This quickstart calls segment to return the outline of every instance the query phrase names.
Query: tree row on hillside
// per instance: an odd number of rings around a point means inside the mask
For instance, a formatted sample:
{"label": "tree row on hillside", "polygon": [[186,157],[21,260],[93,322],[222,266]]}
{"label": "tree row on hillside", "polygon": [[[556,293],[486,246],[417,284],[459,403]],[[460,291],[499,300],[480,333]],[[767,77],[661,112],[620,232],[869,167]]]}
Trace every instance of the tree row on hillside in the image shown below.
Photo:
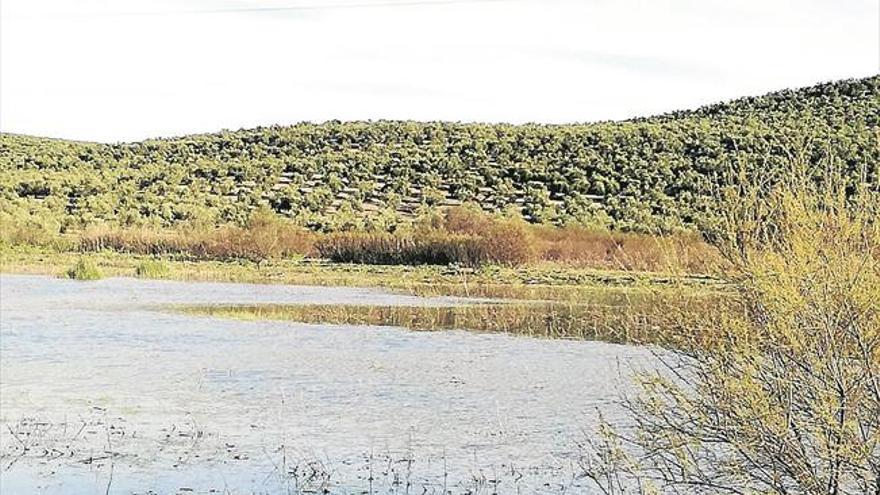
{"label": "tree row on hillside", "polygon": [[689,229],[699,221],[716,185],[734,168],[745,167],[750,174],[764,174],[770,181],[782,162],[795,158],[814,163],[831,154],[845,161],[853,182],[876,176],[880,155],[877,132],[880,112],[880,76],[793,90],[645,119],[624,122],[575,125],[510,125],[400,122],[396,121],[304,124],[117,144],[80,143],[5,134],[0,137],[0,205],[4,214],[16,218],[51,220],[61,229],[78,228],[97,223],[168,226],[186,222],[212,225],[243,222],[254,208],[264,205],[315,230],[388,229],[424,209],[475,202],[488,211],[514,211],[535,222],[573,223],[632,231]]}

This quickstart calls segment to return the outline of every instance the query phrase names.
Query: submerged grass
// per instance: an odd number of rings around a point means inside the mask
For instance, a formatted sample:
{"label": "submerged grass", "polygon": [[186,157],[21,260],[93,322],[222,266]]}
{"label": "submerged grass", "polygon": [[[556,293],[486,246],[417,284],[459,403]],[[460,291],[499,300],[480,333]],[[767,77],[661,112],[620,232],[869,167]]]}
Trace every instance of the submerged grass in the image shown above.
{"label": "submerged grass", "polygon": [[[668,343],[679,324],[673,316],[688,308],[708,314],[705,306],[725,299],[730,293],[730,287],[717,279],[705,276],[587,269],[558,263],[542,263],[525,266],[486,266],[482,267],[363,265],[294,260],[270,260],[259,263],[248,261],[199,261],[104,251],[89,255],[88,260],[102,275],[199,281],[212,281],[327,286],[374,287],[420,296],[450,296],[499,300],[499,302],[438,307],[304,306],[276,306],[192,307],[183,309],[194,314],[253,319],[278,319],[302,322],[359,325],[388,325],[420,330],[462,329],[480,332],[500,332],[538,337],[599,340],[626,343]],[[29,247],[25,249],[0,249],[0,272],[56,274],[84,261],[83,256],[75,253],[61,253]]]}
{"label": "submerged grass", "polygon": [[639,297],[617,297],[595,300],[588,304],[568,302],[509,302],[465,304],[448,306],[381,306],[359,305],[266,305],[190,306],[179,309],[185,313],[198,315],[249,320],[282,320],[315,324],[395,326],[420,331],[451,330],[504,333],[543,338],[587,340],[598,340],[617,343],[640,344],[670,343],[680,337],[675,333],[678,321],[675,315],[682,311],[703,311],[720,301],[717,296],[695,296],[689,292],[646,294]]}

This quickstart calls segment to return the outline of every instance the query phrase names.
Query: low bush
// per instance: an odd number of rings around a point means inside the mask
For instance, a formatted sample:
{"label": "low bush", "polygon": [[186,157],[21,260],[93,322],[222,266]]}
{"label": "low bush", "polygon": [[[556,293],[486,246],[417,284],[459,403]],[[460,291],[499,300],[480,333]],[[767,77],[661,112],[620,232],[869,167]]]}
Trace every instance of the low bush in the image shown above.
{"label": "low bush", "polygon": [[[718,253],[694,233],[662,236],[617,232],[573,226],[563,227],[530,224],[517,217],[485,213],[477,207],[467,206],[429,212],[408,225],[396,226],[395,232],[373,232],[361,230],[325,234],[309,231],[268,210],[256,210],[243,226],[227,225],[216,227],[182,226],[174,229],[91,227],[79,236],[79,249],[84,252],[111,251],[154,256],[175,256],[198,260],[227,260],[244,259],[256,262],[282,258],[320,257],[338,262],[393,265],[454,264],[477,266],[486,264],[521,265],[537,261],[546,261],[599,269],[669,272],[708,273],[720,263]],[[29,240],[16,233],[16,239],[39,245],[43,241]]]}
{"label": "low bush", "polygon": [[477,266],[489,263],[511,265],[523,264],[535,259],[534,241],[526,223],[522,220],[502,218],[464,208],[454,208],[440,216],[436,215],[416,225],[412,232],[382,233],[342,233],[328,234],[318,241],[315,247],[320,256],[338,262],[381,264],[459,264],[469,266]]}
{"label": "low bush", "polygon": [[115,229],[103,226],[91,228],[83,233],[80,244],[81,250],[89,252],[108,249],[119,252],[150,255],[177,255],[202,260],[219,260],[244,259],[259,262],[269,259],[306,255],[312,252],[315,235],[290,223],[270,212],[263,210],[258,210],[252,214],[245,227],[231,225],[214,228],[179,228],[172,230],[160,230],[141,228]]}
{"label": "low bush", "polygon": [[622,233],[575,227],[556,228],[544,226],[532,226],[536,239],[539,259],[600,268],[646,271],[684,271],[690,273],[707,273],[717,266],[720,261],[717,251],[706,243],[697,234],[681,234],[661,236],[652,236],[644,234]]}
{"label": "low bush", "polygon": [[35,215],[17,216],[5,213],[0,213],[0,244],[8,246],[25,246],[46,248],[56,250],[68,250],[75,244],[74,240],[60,234],[60,224],[51,218],[41,218]]}
{"label": "low bush", "polygon": [[69,279],[85,281],[96,280],[103,278],[103,275],[97,265],[91,260],[87,258],[80,258],[75,265],[68,269],[65,275]]}
{"label": "low bush", "polygon": [[167,265],[160,260],[148,260],[139,264],[136,268],[136,276],[142,278],[162,278],[168,275],[169,269]]}
{"label": "low bush", "polygon": [[477,265],[488,261],[481,238],[464,234],[455,234],[439,231],[434,231],[419,235],[408,233],[403,234],[369,233],[339,233],[329,234],[320,239],[316,245],[316,250],[321,257],[338,262],[369,264],[410,265],[429,264],[442,265],[456,263],[467,265]]}

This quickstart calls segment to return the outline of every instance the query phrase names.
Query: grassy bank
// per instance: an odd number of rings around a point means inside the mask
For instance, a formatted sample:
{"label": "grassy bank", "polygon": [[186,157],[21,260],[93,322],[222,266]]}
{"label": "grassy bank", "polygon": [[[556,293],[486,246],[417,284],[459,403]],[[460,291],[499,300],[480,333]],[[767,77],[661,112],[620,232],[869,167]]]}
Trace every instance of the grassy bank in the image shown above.
{"label": "grassy bank", "polygon": [[81,230],[64,232],[21,218],[0,214],[0,244],[8,246],[40,247],[47,251],[91,253],[109,251],[139,255],[166,256],[188,261],[252,261],[258,263],[274,260],[307,258],[330,260],[335,262],[382,265],[461,265],[469,267],[488,265],[521,266],[544,262],[553,262],[575,267],[611,270],[706,272],[715,268],[719,261],[715,251],[696,234],[684,232],[665,235],[636,234],[575,226],[534,225],[514,216],[484,213],[474,206],[431,210],[392,231],[354,230],[327,233],[310,231],[267,209],[258,209],[242,224],[203,225],[183,223],[173,228],[154,228],[96,224]]}
{"label": "grassy bank", "polygon": [[363,232],[318,233],[306,231],[266,210],[253,214],[245,225],[155,230],[96,226],[81,232],[38,238],[31,229],[6,231],[0,267],[4,272],[58,275],[79,280],[92,280],[109,275],[162,279],[338,286],[378,287],[421,296],[451,296],[497,299],[504,303],[435,307],[294,306],[211,307],[187,308],[189,313],[222,317],[290,320],[309,323],[388,325],[420,330],[464,329],[481,332],[501,332],[538,337],[602,340],[617,342],[666,342],[674,325],[668,317],[670,308],[683,308],[712,299],[725,291],[723,282],[698,273],[711,272],[719,261],[713,250],[695,235],[655,236],[529,224],[517,218],[488,214],[470,208],[455,208],[430,214],[395,232]]}
{"label": "grassy bank", "polygon": [[[671,275],[659,273],[598,270],[546,263],[520,267],[489,266],[473,269],[426,265],[420,266],[365,265],[303,260],[271,260],[259,264],[245,260],[231,261],[195,261],[105,251],[86,255],[106,277],[118,276],[168,279],[175,280],[332,286],[379,287],[425,296],[439,295],[539,300],[571,300],[603,294],[632,294],[649,288],[656,289],[683,287],[695,292],[716,292],[724,288],[721,281],[705,276]],[[0,250],[0,271],[5,273],[38,274],[55,276],[63,274],[85,256],[76,252],[58,252],[37,248],[7,248]]]}

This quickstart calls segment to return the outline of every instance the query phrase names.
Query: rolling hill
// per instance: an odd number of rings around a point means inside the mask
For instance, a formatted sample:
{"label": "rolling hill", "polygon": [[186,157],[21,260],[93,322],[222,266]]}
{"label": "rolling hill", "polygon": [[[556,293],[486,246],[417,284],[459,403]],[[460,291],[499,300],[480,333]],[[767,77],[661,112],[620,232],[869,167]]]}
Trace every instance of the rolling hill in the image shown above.
{"label": "rolling hill", "polygon": [[880,161],[880,75],[745,98],[692,110],[627,121],[569,125],[521,125],[399,121],[306,123],[116,144],[85,143],[8,134],[0,134],[0,208],[6,221],[50,222],[65,231],[97,223],[168,226],[186,222],[218,224],[243,222],[251,210],[263,204],[315,230],[386,229],[426,209],[474,202],[489,211],[514,210],[532,222],[575,223],[634,231],[691,229],[710,202],[713,189],[732,167],[745,166],[749,173],[772,177],[794,158],[816,164],[831,155],[844,162],[854,180],[877,181]]}

